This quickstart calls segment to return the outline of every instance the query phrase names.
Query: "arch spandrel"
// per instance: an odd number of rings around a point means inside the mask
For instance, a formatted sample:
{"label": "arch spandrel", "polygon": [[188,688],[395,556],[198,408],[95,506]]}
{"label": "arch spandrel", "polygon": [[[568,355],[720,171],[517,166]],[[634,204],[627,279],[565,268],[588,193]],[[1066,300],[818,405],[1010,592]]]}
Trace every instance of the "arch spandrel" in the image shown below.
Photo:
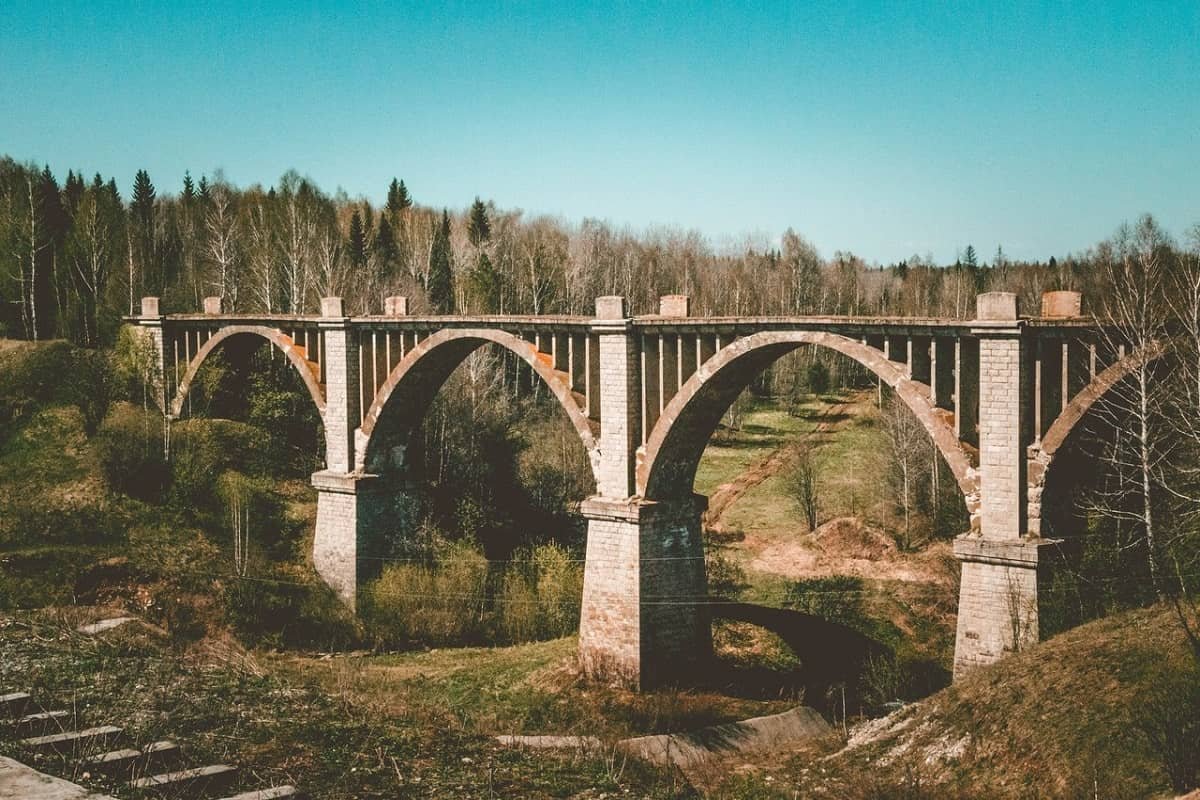
{"label": "arch spandrel", "polygon": [[324,390],[320,382],[319,366],[307,359],[307,352],[279,329],[264,326],[246,325],[232,325],[220,329],[202,345],[190,362],[171,403],[171,417],[177,417],[182,413],[183,405],[192,382],[204,362],[211,353],[230,339],[239,336],[254,336],[264,339],[280,350],[296,370],[304,382],[320,416],[324,418],[326,403]]}
{"label": "arch spandrel", "polygon": [[397,455],[388,448],[406,447],[406,437],[421,421],[437,393],[457,367],[474,351],[488,344],[496,344],[522,358],[542,380],[566,413],[586,450],[594,478],[597,465],[597,439],[590,420],[568,385],[554,368],[551,358],[537,350],[536,346],[514,334],[495,329],[443,329],[422,340],[402,358],[379,389],[356,434],[356,470],[364,472],[380,472],[396,466]]}
{"label": "arch spandrel", "polygon": [[941,412],[931,403],[928,387],[911,380],[903,368],[887,359],[880,351],[842,335],[817,331],[766,331],[739,338],[706,361],[680,389],[665,408],[639,455],[636,484],[640,495],[648,499],[661,499],[690,493],[698,461],[727,409],[756,376],[777,360],[801,345],[813,345],[835,350],[863,365],[891,387],[912,411],[930,435],[952,471],[972,513],[978,502],[978,475],[971,456]]}

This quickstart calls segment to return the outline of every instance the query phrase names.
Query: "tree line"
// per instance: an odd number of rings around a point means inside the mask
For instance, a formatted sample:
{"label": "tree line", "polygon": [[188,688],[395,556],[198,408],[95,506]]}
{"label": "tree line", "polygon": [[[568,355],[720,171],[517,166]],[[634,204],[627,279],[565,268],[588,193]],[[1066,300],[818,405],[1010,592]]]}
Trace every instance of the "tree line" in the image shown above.
{"label": "tree line", "polygon": [[778,244],[752,237],[735,247],[714,248],[699,232],[660,227],[637,232],[592,218],[578,223],[501,208],[477,198],[462,211],[421,206],[402,180],[392,179],[381,208],[340,191],[330,194],[292,169],[271,186],[236,187],[221,172],[195,180],[186,172],[177,191],[162,191],[142,169],[126,189],[113,178],[69,170],[61,183],[50,168],[0,159],[0,335],[31,339],[65,338],[90,347],[111,343],[122,315],[135,313],[141,295],[161,296],[167,310],[199,310],[203,296],[221,295],[228,312],[315,313],[321,296],[342,295],[352,314],[380,313],[384,295],[407,295],[413,313],[591,314],[594,297],[611,293],[627,296],[634,313],[654,313],[661,294],[682,293],[692,296],[694,313],[705,315],[849,314],[971,317],[977,292],[1000,289],[1018,292],[1030,309],[1048,289],[1076,289],[1095,300],[1097,251],[1034,262],[1012,261],[999,248],[989,264],[983,263],[969,244],[953,265],[918,256],[884,266],[870,265],[850,251],[823,257],[800,233],[787,229]]}

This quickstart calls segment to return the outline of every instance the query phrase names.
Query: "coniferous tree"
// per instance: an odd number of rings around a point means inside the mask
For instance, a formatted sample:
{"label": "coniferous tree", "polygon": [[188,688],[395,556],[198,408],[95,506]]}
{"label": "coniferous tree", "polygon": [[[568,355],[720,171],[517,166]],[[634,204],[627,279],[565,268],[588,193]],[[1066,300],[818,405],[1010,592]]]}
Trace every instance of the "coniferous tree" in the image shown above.
{"label": "coniferous tree", "polygon": [[366,234],[364,230],[363,220],[358,210],[355,210],[352,215],[350,225],[348,248],[352,267],[356,270],[365,267],[368,255]]}
{"label": "coniferous tree", "polygon": [[399,258],[399,251],[393,229],[387,215],[381,215],[377,231],[372,246],[380,265],[380,274],[386,278],[393,274]]}
{"label": "coniferous tree", "polygon": [[183,182],[183,189],[181,198],[185,205],[189,205],[195,199],[196,195],[194,183],[190,175],[190,171],[185,171]]}
{"label": "coniferous tree", "polygon": [[468,226],[468,236],[471,243],[476,249],[480,248],[490,239],[491,227],[488,217],[487,208],[477,195],[472,206]]}
{"label": "coniferous tree", "polygon": [[[158,262],[155,244],[155,210],[156,190],[147,172],[144,168],[136,173],[130,204],[130,210],[132,230],[130,240],[132,259],[130,280],[134,280],[133,264],[140,275],[140,294],[162,295],[165,288],[165,280]],[[130,298],[139,294],[135,286]]]}
{"label": "coniferous tree", "polygon": [[451,228],[448,211],[444,209],[441,221],[437,226],[431,249],[429,271],[425,287],[430,304],[437,313],[444,314],[452,313],[454,302],[453,295],[451,261],[451,246],[450,242]]}
{"label": "coniferous tree", "polygon": [[386,209],[393,214],[397,214],[411,207],[413,203],[410,195],[403,181],[397,181],[394,177],[388,191]]}
{"label": "coniferous tree", "polygon": [[209,187],[209,183],[206,176],[202,175],[198,185],[198,196],[201,201],[207,202],[210,198]]}

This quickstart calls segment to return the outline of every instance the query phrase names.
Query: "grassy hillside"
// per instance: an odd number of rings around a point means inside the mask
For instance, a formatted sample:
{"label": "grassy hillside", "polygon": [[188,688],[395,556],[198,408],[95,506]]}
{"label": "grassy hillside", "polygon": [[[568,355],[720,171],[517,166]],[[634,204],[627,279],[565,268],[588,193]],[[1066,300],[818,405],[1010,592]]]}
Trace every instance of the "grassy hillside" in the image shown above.
{"label": "grassy hillside", "polygon": [[755,765],[753,775],[725,782],[717,794],[734,797],[911,798],[1145,798],[1173,796],[1158,753],[1139,726],[1162,716],[1164,709],[1185,709],[1190,685],[1194,698],[1197,674],[1181,629],[1170,607],[1161,606],[1114,615],[1076,628],[970,675],[926,700],[852,730],[847,747],[830,742],[824,750],[800,753],[781,763]]}

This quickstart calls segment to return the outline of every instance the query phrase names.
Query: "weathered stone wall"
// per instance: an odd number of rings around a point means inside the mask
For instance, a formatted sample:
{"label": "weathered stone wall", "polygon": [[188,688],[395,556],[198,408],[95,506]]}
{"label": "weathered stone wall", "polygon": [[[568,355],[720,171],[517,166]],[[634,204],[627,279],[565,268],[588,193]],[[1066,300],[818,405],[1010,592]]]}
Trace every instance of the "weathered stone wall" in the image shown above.
{"label": "weathered stone wall", "polygon": [[586,675],[635,687],[667,683],[685,676],[688,668],[711,653],[710,622],[702,603],[707,593],[698,507],[694,501],[675,505],[634,500],[616,501],[597,497],[584,502],[582,511],[589,521],[583,597],[580,627],[580,661]]}
{"label": "weathered stone wall", "polygon": [[995,542],[972,537],[960,537],[955,543],[955,555],[962,563],[954,667],[955,678],[975,666],[993,663],[1005,655],[1037,641],[1039,637],[1039,585],[1043,582],[1039,569],[1039,551],[1045,543],[1036,541]]}
{"label": "weathered stone wall", "polygon": [[980,336],[979,418],[982,531],[986,538],[1018,539],[1023,533],[1025,474],[1025,455],[1022,439],[1028,405],[1023,388],[1025,381],[1025,342],[1018,333]]}
{"label": "weathered stone wall", "polygon": [[635,454],[640,438],[638,406],[640,383],[639,354],[635,337],[631,335],[623,297],[604,297],[597,300],[597,318],[592,329],[599,337],[599,380],[601,427],[599,442],[600,454],[596,471],[598,495],[611,498],[627,498],[635,492]]}
{"label": "weathered stone wall", "polygon": [[326,438],[326,464],[329,471],[347,473],[354,470],[354,432],[361,422],[359,391],[359,364],[356,334],[342,321],[323,324],[324,350],[325,391],[326,405],[324,423]]}

